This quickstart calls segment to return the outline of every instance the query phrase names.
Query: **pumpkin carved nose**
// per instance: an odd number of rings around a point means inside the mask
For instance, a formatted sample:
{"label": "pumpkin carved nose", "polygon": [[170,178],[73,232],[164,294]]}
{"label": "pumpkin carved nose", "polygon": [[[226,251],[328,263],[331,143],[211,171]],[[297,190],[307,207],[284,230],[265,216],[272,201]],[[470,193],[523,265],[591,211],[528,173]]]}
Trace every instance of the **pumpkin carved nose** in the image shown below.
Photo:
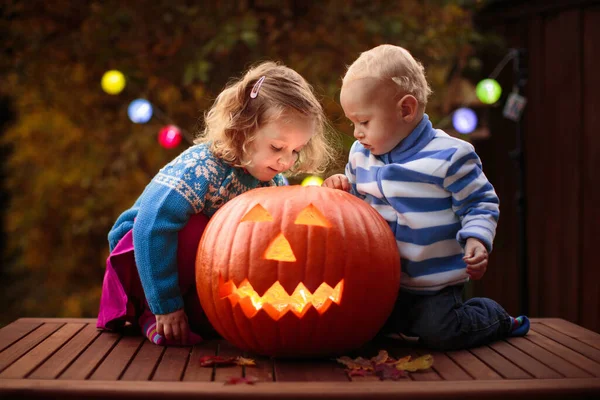
{"label": "pumpkin carved nose", "polygon": [[292,262],[296,261],[293,251],[289,242],[281,232],[271,243],[266,250],[264,256],[265,259],[280,261]]}

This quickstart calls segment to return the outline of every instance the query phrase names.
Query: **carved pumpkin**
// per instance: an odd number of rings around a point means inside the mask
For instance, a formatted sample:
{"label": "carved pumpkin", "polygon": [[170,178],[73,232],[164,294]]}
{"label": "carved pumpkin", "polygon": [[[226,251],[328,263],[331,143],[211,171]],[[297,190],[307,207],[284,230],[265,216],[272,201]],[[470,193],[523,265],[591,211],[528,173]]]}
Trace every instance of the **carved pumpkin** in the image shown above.
{"label": "carved pumpkin", "polygon": [[210,322],[223,337],[241,349],[272,356],[312,356],[341,353],[358,347],[372,338],[383,325],[393,308],[400,284],[400,259],[395,238],[386,221],[367,203],[343,191],[319,187],[286,186],[255,189],[231,200],[212,217],[201,239],[196,260],[196,282],[201,304]]}

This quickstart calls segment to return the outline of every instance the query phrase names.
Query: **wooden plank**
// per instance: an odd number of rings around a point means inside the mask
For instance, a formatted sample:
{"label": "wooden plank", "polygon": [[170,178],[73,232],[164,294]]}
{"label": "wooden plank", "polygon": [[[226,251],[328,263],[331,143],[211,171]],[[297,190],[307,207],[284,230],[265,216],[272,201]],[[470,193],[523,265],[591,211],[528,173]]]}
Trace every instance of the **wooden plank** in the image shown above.
{"label": "wooden plank", "polygon": [[348,382],[349,380],[344,370],[343,366],[329,359],[300,360],[288,359],[274,359],[274,364],[275,380],[278,382],[321,382],[325,381]]}
{"label": "wooden plank", "polygon": [[129,381],[145,381],[150,380],[163,354],[165,347],[155,345],[148,340],[145,340],[142,345],[141,349],[137,353],[131,363],[127,368],[120,380]]}
{"label": "wooden plank", "polygon": [[533,328],[536,332],[545,336],[571,349],[596,362],[600,363],[600,350],[599,350],[584,343],[579,340],[555,330],[543,324],[533,324]]}
{"label": "wooden plank", "polygon": [[600,363],[594,361],[551,339],[531,329],[525,338],[530,341],[549,351],[567,361],[577,366],[595,376],[600,377]]}
{"label": "wooden plank", "polygon": [[[242,367],[237,365],[231,366],[215,367],[214,382],[223,382],[227,381],[230,377],[243,377],[243,372]],[[218,340],[218,355],[225,357],[235,357],[239,356],[243,354],[241,350],[235,347],[227,341],[223,340]]]}
{"label": "wooden plank", "polygon": [[434,364],[432,368],[445,380],[453,381],[472,380],[474,379],[466,372],[462,368],[443,352],[435,351],[427,353],[426,351],[419,351],[419,356],[422,356],[426,354],[431,354],[434,359]]}
{"label": "wooden plank", "polygon": [[24,378],[32,371],[47,359],[62,346],[81,330],[85,327],[85,324],[78,324],[70,323],[63,326],[30,351],[0,373],[0,378]]}
{"label": "wooden plank", "polygon": [[585,378],[592,377],[592,375],[585,371],[557,356],[545,349],[522,337],[518,337],[509,339],[510,344],[521,350],[542,363],[559,373],[563,376],[569,378]]}
{"label": "wooden plank", "polygon": [[514,364],[498,353],[487,346],[482,346],[469,350],[477,357],[500,375],[506,379],[530,379],[533,377],[522,369]]}
{"label": "wooden plank", "polygon": [[24,317],[26,318],[21,318],[17,321],[27,322],[40,323],[57,323],[61,324],[70,323],[81,323],[97,325],[97,318],[52,318],[48,317],[40,318],[36,318]]}
{"label": "wooden plank", "polygon": [[562,376],[558,373],[525,353],[519,350],[505,341],[497,341],[489,346],[494,350],[535,377],[539,379],[544,378],[561,378]]}
{"label": "wooden plank", "polygon": [[576,339],[600,339],[600,334],[597,333],[575,324],[566,320],[557,318],[545,318],[539,320],[539,324],[540,323],[549,327],[557,331]]}
{"label": "wooden plank", "polygon": [[245,385],[226,385],[209,382],[140,382],[123,382],[77,381],[66,382],[51,380],[20,380],[6,379],[0,381],[0,395],[5,398],[41,397],[67,399],[105,399],[110,398],[133,399],[245,399],[326,399],[332,400],[365,399],[393,400],[404,399],[487,399],[510,400],[551,399],[595,398],[600,392],[600,381],[596,379],[542,379],[538,380],[492,381],[451,382],[447,381],[430,382],[425,385],[421,382],[408,382],[400,384],[393,382],[368,383],[298,382],[265,383],[251,386]]}
{"label": "wooden plank", "polygon": [[217,351],[218,345],[216,340],[212,340],[208,341],[204,341],[197,345],[194,345],[190,356],[190,360],[184,373],[183,381],[208,382],[213,380],[214,376],[214,367],[210,368],[200,366],[200,359],[205,356],[209,356],[216,355]]}
{"label": "wooden plank", "polygon": [[597,92],[600,85],[600,77],[596,69],[600,62],[600,54],[597,50],[599,40],[591,38],[600,38],[600,5],[583,9],[583,31],[582,35],[583,55],[582,99],[583,109],[583,128],[579,142],[581,147],[582,155],[581,165],[582,195],[581,213],[584,217],[581,226],[582,287],[580,293],[580,318],[577,322],[593,331],[600,332],[600,287],[598,283],[600,279],[600,270],[597,266],[597,247],[600,240],[600,210],[597,206],[600,202],[600,172],[597,166],[600,155],[600,139],[597,134],[597,128],[600,124],[600,103]]}
{"label": "wooden plank", "polygon": [[446,352],[447,356],[466,371],[469,375],[478,380],[491,380],[502,379],[502,377],[468,350],[463,350],[461,351],[452,351]]}
{"label": "wooden plank", "polygon": [[53,379],[60,375],[100,334],[94,324],[87,324],[81,331],[47,360],[38,368],[27,377],[33,379]]}
{"label": "wooden plank", "polygon": [[243,367],[243,373],[244,377],[249,378],[251,377],[256,379],[258,383],[259,382],[274,382],[274,367],[272,359],[267,357],[261,356],[251,353],[246,353],[244,357],[254,360],[256,365]]}
{"label": "wooden plank", "polygon": [[98,367],[92,374],[89,379],[94,380],[118,380],[146,338],[142,336],[123,336]]}
{"label": "wooden plank", "polygon": [[96,339],[58,378],[62,380],[81,380],[85,379],[95,370],[98,365],[106,356],[119,340],[120,336],[119,334],[111,332],[102,332]]}
{"label": "wooden plank", "polygon": [[0,330],[0,352],[1,352],[8,347],[40,326],[43,323],[39,322],[27,321],[21,319],[11,323]]}
{"label": "wooden plank", "polygon": [[62,323],[47,323],[42,325],[5,350],[0,355],[0,373],[18,359],[40,343],[62,326]]}
{"label": "wooden plank", "polygon": [[153,381],[179,381],[182,379],[184,371],[189,359],[192,348],[188,346],[184,347],[175,347],[171,346],[166,348],[154,374],[152,378]]}
{"label": "wooden plank", "polygon": [[600,339],[589,339],[583,338],[579,340],[595,348],[600,350]]}

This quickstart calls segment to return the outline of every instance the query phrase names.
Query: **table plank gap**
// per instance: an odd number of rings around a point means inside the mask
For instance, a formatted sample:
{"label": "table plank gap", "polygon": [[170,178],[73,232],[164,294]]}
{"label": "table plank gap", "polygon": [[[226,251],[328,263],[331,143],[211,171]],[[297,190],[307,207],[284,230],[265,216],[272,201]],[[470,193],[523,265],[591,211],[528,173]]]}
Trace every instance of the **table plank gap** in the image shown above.
{"label": "table plank gap", "polygon": [[505,379],[532,379],[532,375],[531,375],[488,346],[482,346],[470,349],[470,352],[478,358],[485,364]]}
{"label": "table plank gap", "polygon": [[562,378],[563,376],[554,370],[548,367],[544,364],[513,346],[506,341],[498,341],[491,344],[489,347],[501,354],[506,358],[526,371],[536,378]]}
{"label": "table plank gap", "polygon": [[22,338],[2,352],[0,355],[0,372],[8,367],[17,360],[34,348],[57,330],[65,324],[59,323],[45,323]]}
{"label": "table plank gap", "polygon": [[596,362],[600,363],[600,350],[597,349],[570,336],[564,334],[543,324],[534,324],[533,328],[536,332],[549,338],[571,349]]}
{"label": "table plank gap", "polygon": [[192,348],[191,346],[175,347],[177,346],[167,346],[161,359],[151,379],[153,381],[180,381],[182,377],[189,359]]}
{"label": "table plank gap", "polygon": [[[243,377],[243,371],[241,366],[235,365],[229,365],[225,366],[216,366],[214,370],[214,382],[226,382],[229,378]],[[218,340],[218,344],[217,355],[224,357],[236,357],[241,356],[243,352],[228,342],[224,340]]]}
{"label": "table plank gap", "polygon": [[42,322],[36,322],[20,319],[15,321],[0,329],[0,352],[1,352],[16,342],[24,337],[37,328],[42,325]]}
{"label": "table plank gap", "polygon": [[140,349],[134,357],[130,364],[127,367],[120,380],[127,381],[148,381],[156,369],[163,353],[164,347],[155,345],[148,340],[145,340]]}
{"label": "table plank gap", "polygon": [[569,362],[527,339],[522,337],[516,337],[507,339],[510,344],[531,356],[548,367],[568,378],[587,378],[592,377],[592,375],[575,365]]}
{"label": "table plank gap", "polygon": [[446,352],[447,356],[459,365],[472,377],[476,380],[497,380],[502,379],[502,376],[495,371],[489,366],[482,361],[474,354],[467,350],[461,350],[459,351],[450,351]]}
{"label": "table plank gap", "polygon": [[131,360],[143,343],[146,338],[140,335],[133,336],[123,336],[112,350],[107,355],[88,379],[93,380],[117,380],[121,377]]}
{"label": "table plank gap", "polygon": [[85,324],[77,324],[69,323],[64,325],[53,333],[43,341],[20,358],[7,368],[0,374],[0,378],[24,378],[50,357],[63,346],[82,329],[85,327]]}
{"label": "table plank gap", "polygon": [[434,361],[432,368],[439,374],[442,379],[447,380],[456,381],[473,380],[473,377],[466,372],[460,365],[455,362],[443,352],[439,351],[418,350],[417,353],[419,357],[424,355],[429,354],[433,357]]}
{"label": "table plank gap", "polygon": [[58,379],[63,380],[83,380],[88,378],[111,351],[121,338],[120,334],[112,332],[101,332],[96,338],[75,360],[65,371],[58,376]]}
{"label": "table plank gap", "polygon": [[525,337],[526,339],[551,352],[561,358],[597,377],[600,377],[600,363],[594,361],[567,347],[543,335],[532,329]]}
{"label": "table plank gap", "polygon": [[208,341],[205,341],[193,346],[191,353],[190,358],[183,376],[183,381],[208,382],[214,380],[214,367],[202,367],[200,364],[200,359],[205,356],[214,356],[217,354],[218,344],[216,340],[212,340]]}
{"label": "table plank gap", "polygon": [[600,334],[590,330],[566,320],[557,318],[545,318],[543,319],[538,319],[539,323],[573,338],[578,339],[593,339],[600,340]]}
{"label": "table plank gap", "polygon": [[243,376],[247,378],[255,378],[259,382],[274,382],[274,366],[272,358],[263,356],[257,354],[251,353],[244,353],[244,357],[255,361],[256,366],[243,366]]}
{"label": "table plank gap", "polygon": [[70,340],[40,366],[27,376],[28,379],[55,379],[73,363],[76,358],[100,335],[100,331],[95,326],[95,324],[86,324],[84,328],[81,330]]}

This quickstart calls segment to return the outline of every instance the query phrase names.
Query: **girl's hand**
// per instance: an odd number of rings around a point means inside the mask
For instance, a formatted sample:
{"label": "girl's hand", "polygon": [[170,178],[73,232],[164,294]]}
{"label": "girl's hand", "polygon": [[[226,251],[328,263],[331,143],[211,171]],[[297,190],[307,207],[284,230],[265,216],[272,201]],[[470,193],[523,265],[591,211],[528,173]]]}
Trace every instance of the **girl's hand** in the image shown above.
{"label": "girl's hand", "polygon": [[472,280],[477,280],[481,279],[487,270],[488,258],[488,253],[486,248],[482,242],[475,238],[468,238],[465,247],[465,254],[463,259],[467,265],[466,272]]}
{"label": "girl's hand", "polygon": [[186,343],[188,340],[188,336],[190,329],[188,323],[188,319],[183,309],[182,309],[163,315],[156,314],[156,325],[157,333],[169,340],[177,341],[181,343]]}
{"label": "girl's hand", "polygon": [[324,180],[322,186],[346,191],[350,191],[351,187],[348,178],[343,174],[335,174]]}

